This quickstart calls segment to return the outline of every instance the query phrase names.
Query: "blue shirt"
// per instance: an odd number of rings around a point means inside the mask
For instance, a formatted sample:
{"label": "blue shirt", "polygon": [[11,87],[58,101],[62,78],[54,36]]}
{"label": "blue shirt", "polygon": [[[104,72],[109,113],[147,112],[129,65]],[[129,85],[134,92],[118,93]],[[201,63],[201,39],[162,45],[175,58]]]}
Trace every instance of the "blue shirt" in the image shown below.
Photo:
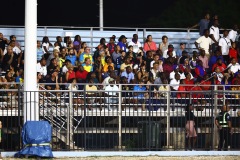
{"label": "blue shirt", "polygon": [[77,59],[78,58],[74,55],[73,54],[70,58],[69,54],[67,57],[66,55],[66,59],[70,60],[72,65],[75,66],[75,63]]}
{"label": "blue shirt", "polygon": [[[137,86],[134,86],[133,91],[146,91],[146,87],[142,86],[141,89],[139,85],[135,85]],[[134,92],[138,95],[133,97],[136,97],[134,98],[143,99],[144,97],[144,92]]]}
{"label": "blue shirt", "polygon": [[119,45],[121,50],[125,51],[126,53],[126,44],[122,43],[123,42],[118,42],[117,46],[118,45]]}
{"label": "blue shirt", "polygon": [[210,69],[212,69],[213,65],[216,63],[218,58],[221,58],[223,62],[223,57],[221,56],[211,56],[209,60],[209,63],[208,64]]}
{"label": "blue shirt", "polygon": [[183,56],[182,55],[182,50],[180,49],[179,48],[176,52],[176,56],[179,57]]}
{"label": "blue shirt", "polygon": [[121,77],[123,77],[124,76],[128,78],[128,82],[129,84],[131,80],[134,79],[134,74],[132,72],[128,74],[126,71],[124,72],[122,72]]}

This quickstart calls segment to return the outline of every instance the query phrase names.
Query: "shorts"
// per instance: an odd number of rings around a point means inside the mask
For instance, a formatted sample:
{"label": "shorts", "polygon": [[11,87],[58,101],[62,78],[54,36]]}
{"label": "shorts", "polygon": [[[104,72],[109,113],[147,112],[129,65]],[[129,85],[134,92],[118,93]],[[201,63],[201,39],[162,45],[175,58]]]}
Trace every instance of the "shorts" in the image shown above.
{"label": "shorts", "polygon": [[189,137],[197,137],[196,131],[194,126],[195,124],[195,122],[191,120],[192,121],[187,121],[185,128],[186,130],[186,135],[187,133],[186,137],[188,138]]}

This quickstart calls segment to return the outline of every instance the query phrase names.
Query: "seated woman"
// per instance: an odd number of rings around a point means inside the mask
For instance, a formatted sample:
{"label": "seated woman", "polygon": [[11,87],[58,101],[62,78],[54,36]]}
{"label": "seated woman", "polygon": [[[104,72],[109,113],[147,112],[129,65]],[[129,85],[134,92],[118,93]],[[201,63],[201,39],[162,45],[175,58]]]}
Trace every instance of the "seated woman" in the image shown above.
{"label": "seated woman", "polygon": [[73,101],[74,109],[77,110],[79,106],[80,108],[81,106],[82,111],[84,108],[84,102],[83,98],[78,97],[80,96],[80,93],[75,91],[78,91],[78,85],[76,84],[77,82],[78,81],[74,78],[71,79],[67,82],[70,83],[68,87],[68,91],[69,89],[72,93]]}

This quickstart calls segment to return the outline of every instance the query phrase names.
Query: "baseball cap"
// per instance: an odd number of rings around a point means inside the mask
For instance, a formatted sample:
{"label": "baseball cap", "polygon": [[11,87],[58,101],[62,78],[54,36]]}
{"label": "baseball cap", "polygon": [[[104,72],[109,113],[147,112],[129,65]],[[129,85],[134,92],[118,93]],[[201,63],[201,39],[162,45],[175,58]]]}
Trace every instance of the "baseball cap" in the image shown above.
{"label": "baseball cap", "polygon": [[109,78],[108,82],[111,82],[115,81],[113,78]]}
{"label": "baseball cap", "polygon": [[172,44],[170,44],[169,43],[168,48],[174,48]]}

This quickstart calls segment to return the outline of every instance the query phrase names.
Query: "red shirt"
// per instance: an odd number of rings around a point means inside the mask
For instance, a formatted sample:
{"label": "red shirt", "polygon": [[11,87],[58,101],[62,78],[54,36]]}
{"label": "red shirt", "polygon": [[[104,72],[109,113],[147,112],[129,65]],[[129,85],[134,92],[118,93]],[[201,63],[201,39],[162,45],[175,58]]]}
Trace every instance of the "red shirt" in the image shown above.
{"label": "red shirt", "polygon": [[219,64],[215,63],[212,68],[212,72],[215,72],[215,68],[218,67],[219,67],[221,73],[222,72],[228,67],[223,63],[221,64],[223,65],[217,65]]}
{"label": "red shirt", "polygon": [[211,81],[205,81],[205,83],[203,79],[201,82],[201,89],[204,90],[210,90],[211,86],[209,85],[211,85]]}
{"label": "red shirt", "polygon": [[70,70],[66,72],[70,73],[68,75],[68,80],[75,78],[75,72],[74,71],[70,71]]}
{"label": "red shirt", "polygon": [[233,58],[237,59],[238,53],[237,55],[237,50],[232,48],[230,48],[229,51],[229,58]]}
{"label": "red shirt", "polygon": [[192,97],[193,98],[198,98],[203,97],[202,91],[201,93],[199,92],[200,93],[196,92],[196,91],[201,91],[203,90],[199,87],[201,86],[194,86],[192,89],[192,91],[195,91],[195,92],[193,92]]}
{"label": "red shirt", "polygon": [[[190,91],[191,89],[194,85],[194,80],[189,80],[185,79],[184,81],[187,86],[185,86],[186,90],[186,91]],[[189,84],[189,85],[188,86],[188,84]]]}
{"label": "red shirt", "polygon": [[76,79],[86,80],[86,79],[88,72],[85,70],[81,72],[79,70],[77,71],[76,71],[75,75]]}
{"label": "red shirt", "polygon": [[[182,98],[186,97],[186,93],[182,92],[181,93],[177,93],[177,98]],[[185,86],[179,86],[178,91],[186,91],[186,90]]]}

